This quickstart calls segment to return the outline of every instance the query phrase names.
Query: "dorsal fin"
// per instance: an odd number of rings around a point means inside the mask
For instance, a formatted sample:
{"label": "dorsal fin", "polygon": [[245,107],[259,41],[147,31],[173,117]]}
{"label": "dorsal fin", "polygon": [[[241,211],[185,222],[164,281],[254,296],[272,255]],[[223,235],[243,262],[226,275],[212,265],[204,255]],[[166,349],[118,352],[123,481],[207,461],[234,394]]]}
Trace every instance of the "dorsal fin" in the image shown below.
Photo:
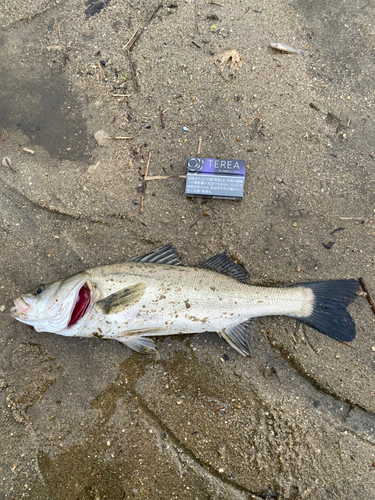
{"label": "dorsal fin", "polygon": [[147,253],[133,257],[128,261],[137,262],[142,262],[164,264],[178,266],[183,265],[178,256],[176,249],[171,245],[164,245]]}
{"label": "dorsal fin", "polygon": [[236,263],[229,257],[224,253],[223,254],[219,254],[212,257],[200,265],[201,268],[209,269],[232,277],[243,283],[247,283],[247,274],[244,267],[241,265]]}
{"label": "dorsal fin", "polygon": [[136,303],[142,297],[145,290],[145,283],[137,283],[139,284],[132,285],[126,288],[120,290],[102,299],[96,303],[96,307],[97,307],[105,314],[114,314],[122,311],[128,308]]}

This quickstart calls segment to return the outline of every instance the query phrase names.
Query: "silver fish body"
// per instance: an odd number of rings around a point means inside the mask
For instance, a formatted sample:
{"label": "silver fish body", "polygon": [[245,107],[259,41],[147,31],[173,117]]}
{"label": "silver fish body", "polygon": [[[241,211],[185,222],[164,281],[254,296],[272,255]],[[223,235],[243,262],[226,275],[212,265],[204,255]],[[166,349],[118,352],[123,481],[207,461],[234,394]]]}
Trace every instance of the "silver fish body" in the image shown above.
{"label": "silver fish body", "polygon": [[[39,289],[35,293],[24,294],[16,300],[10,314],[16,319],[33,326],[37,331],[45,331],[67,336],[96,337],[117,340],[136,350],[153,347],[153,342],[147,337],[158,335],[188,334],[209,331],[215,331],[242,354],[250,354],[251,348],[249,331],[250,319],[261,316],[284,315],[296,317],[310,325],[314,314],[317,298],[315,289],[307,284],[289,287],[262,287],[249,285],[231,277],[236,274],[239,267],[224,255],[209,260],[205,268],[186,267],[150,262],[128,262],[89,269],[81,273]],[[354,280],[347,280],[339,283],[346,283],[349,288],[350,302],[356,297],[351,292],[358,287]],[[336,338],[347,337],[347,332],[337,332]],[[230,274],[229,276],[215,271],[216,267]],[[342,308],[346,313],[347,298]]]}
{"label": "silver fish body", "polygon": [[270,47],[276,50],[283,52],[290,53],[294,53],[298,54],[303,55],[303,52],[288,45],[280,43],[270,43]]}

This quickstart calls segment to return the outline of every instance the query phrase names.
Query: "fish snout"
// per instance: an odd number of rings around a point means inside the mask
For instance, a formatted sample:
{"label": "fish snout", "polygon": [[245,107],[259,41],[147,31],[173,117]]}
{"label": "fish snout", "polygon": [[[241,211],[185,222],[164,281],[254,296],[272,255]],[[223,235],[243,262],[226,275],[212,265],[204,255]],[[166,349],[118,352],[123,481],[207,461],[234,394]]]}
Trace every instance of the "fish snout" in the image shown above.
{"label": "fish snout", "polygon": [[23,316],[27,315],[31,308],[31,306],[28,302],[27,303],[23,297],[19,297],[14,300],[14,304],[15,305],[10,308],[10,313],[11,317],[16,318],[17,318],[22,315]]}

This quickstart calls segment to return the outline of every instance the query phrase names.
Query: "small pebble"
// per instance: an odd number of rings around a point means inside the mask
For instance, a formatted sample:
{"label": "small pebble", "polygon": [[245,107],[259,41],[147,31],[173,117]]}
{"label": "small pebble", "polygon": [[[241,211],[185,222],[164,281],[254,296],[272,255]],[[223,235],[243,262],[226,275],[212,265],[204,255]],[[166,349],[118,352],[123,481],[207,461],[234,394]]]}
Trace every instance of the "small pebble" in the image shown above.
{"label": "small pebble", "polygon": [[185,132],[189,132],[190,131],[188,127],[184,126],[183,129]]}
{"label": "small pebble", "polygon": [[108,439],[107,443],[106,443],[108,447],[111,445],[111,441],[109,440]]}
{"label": "small pebble", "polygon": [[[5,305],[1,305],[0,308],[0,312],[4,312],[5,310]],[[375,347],[373,347],[373,350],[375,350]]]}

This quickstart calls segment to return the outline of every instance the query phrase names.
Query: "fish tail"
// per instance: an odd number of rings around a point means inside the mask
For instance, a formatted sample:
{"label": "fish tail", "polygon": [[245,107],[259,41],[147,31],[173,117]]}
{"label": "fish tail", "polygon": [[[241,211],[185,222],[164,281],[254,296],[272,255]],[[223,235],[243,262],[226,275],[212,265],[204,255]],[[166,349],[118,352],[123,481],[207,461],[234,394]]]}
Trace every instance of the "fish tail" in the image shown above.
{"label": "fish tail", "polygon": [[327,281],[304,283],[295,286],[302,286],[311,290],[313,294],[313,309],[309,316],[297,317],[298,320],[337,340],[344,341],[351,341],[355,338],[356,332],[354,320],[346,309],[356,298],[356,294],[360,289],[358,280],[352,279],[347,280]]}

